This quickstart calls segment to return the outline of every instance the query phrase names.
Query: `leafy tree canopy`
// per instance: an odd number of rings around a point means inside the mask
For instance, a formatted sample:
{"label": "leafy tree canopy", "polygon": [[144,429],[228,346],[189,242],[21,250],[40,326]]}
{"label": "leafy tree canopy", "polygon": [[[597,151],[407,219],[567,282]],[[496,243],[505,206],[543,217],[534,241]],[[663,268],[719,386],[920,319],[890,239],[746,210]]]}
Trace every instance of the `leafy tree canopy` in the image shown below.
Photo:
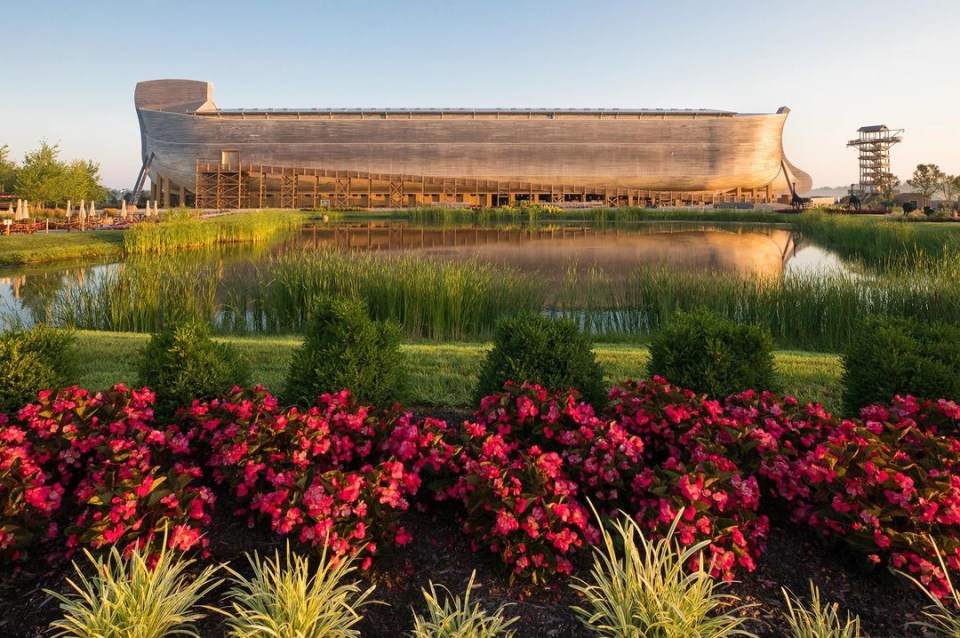
{"label": "leafy tree canopy", "polygon": [[960,175],[944,175],[941,185],[941,190],[944,195],[944,199],[948,205],[953,203],[956,199],[960,198]]}
{"label": "leafy tree canopy", "polygon": [[912,179],[907,180],[908,185],[915,189],[922,195],[923,201],[923,205],[926,205],[928,199],[937,191],[941,189],[943,180],[945,176],[937,164],[918,164],[914,172]]}
{"label": "leafy tree canopy", "polygon": [[0,192],[9,193],[13,191],[17,167],[15,162],[10,158],[9,145],[2,145],[0,148]]}
{"label": "leafy tree canopy", "polygon": [[17,195],[43,205],[63,206],[69,199],[78,202],[82,200],[102,200],[107,190],[100,184],[99,164],[86,160],[74,160],[66,162],[59,160],[59,145],[42,141],[39,148],[26,153],[22,165],[16,169],[13,190]]}

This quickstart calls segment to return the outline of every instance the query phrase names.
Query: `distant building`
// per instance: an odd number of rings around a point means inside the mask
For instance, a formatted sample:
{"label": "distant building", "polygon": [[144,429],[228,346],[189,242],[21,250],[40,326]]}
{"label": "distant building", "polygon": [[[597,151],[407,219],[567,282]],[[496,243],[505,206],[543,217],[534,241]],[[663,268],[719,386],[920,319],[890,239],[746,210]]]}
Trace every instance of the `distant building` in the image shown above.
{"label": "distant building", "polygon": [[595,202],[601,205],[707,205],[720,203],[789,201],[794,192],[807,193],[812,179],[785,159],[781,133],[790,109],[782,108],[774,114],[743,114],[712,110],[588,109],[220,109],[213,102],[212,84],[188,80],[154,80],[137,84],[135,102],[141,130],[143,167],[135,192],[149,176],[162,206],[195,202],[201,208],[282,207],[298,208],[444,205],[493,206],[525,201],[546,203]]}
{"label": "distant building", "polygon": [[809,198],[811,206],[816,207],[827,207],[835,205],[838,201],[837,198],[830,196],[811,196]]}

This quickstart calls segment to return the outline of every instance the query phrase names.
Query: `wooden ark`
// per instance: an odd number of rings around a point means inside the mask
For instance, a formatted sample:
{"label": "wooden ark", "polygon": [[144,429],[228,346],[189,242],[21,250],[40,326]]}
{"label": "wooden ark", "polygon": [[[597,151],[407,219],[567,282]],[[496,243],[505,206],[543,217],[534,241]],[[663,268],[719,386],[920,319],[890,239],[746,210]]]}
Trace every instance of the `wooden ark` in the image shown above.
{"label": "wooden ark", "polygon": [[164,206],[191,203],[203,208],[289,207],[293,208],[405,206],[440,204],[484,207],[526,201],[554,203],[595,202],[605,205],[714,204],[721,202],[773,202],[810,189],[811,177],[788,162],[782,149],[782,130],[790,109],[782,108],[773,114],[740,114],[716,110],[563,109],[219,109],[213,102],[212,83],[188,80],[153,80],[137,84],[135,102],[141,130],[143,165],[140,182],[149,175],[155,196]]}

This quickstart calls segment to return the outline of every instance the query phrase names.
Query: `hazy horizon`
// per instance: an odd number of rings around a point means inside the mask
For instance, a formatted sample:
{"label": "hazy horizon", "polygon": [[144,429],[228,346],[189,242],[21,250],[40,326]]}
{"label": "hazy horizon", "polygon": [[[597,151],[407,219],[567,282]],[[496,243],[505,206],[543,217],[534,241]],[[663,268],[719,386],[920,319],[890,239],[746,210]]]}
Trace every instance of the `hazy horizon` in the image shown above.
{"label": "hazy horizon", "polygon": [[784,149],[791,162],[812,175],[814,187],[838,187],[858,181],[856,151],[845,147],[860,126],[878,124],[905,129],[903,142],[892,150],[892,171],[905,182],[918,163],[934,163],[950,174],[960,173],[960,131],[952,105],[960,102],[955,73],[942,70],[956,59],[960,6],[927,0],[830,3],[816,0],[802,6],[776,1],[642,3],[558,1],[461,3],[414,0],[404,3],[361,1],[350,4],[279,2],[270,7],[239,0],[194,3],[178,0],[135,7],[113,0],[83,4],[57,0],[41,3],[17,3],[3,12],[9,27],[0,136],[18,162],[43,140],[60,145],[62,159],[84,158],[99,162],[104,184],[116,188],[131,188],[140,166],[140,135],[132,99],[136,81],[183,77],[213,82],[216,102],[221,108],[367,107],[707,108],[750,113],[792,108],[784,132]]}

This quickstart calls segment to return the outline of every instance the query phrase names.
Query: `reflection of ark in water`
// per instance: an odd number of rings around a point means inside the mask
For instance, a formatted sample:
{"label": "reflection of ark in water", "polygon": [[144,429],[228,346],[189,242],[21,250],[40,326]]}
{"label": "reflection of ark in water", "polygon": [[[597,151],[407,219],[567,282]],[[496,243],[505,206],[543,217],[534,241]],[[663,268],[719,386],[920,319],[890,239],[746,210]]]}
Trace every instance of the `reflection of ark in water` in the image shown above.
{"label": "reflection of ark in water", "polygon": [[545,279],[563,279],[570,267],[602,269],[609,280],[617,280],[628,276],[638,267],[665,267],[678,270],[725,272],[779,277],[797,249],[795,234],[784,229],[721,231],[716,230],[662,229],[647,233],[623,232],[617,229],[598,230],[587,227],[561,227],[541,229],[465,228],[408,228],[401,225],[366,224],[353,226],[311,225],[304,232],[304,239],[315,247],[388,253],[392,251],[417,251],[437,259],[458,260],[477,259],[484,262],[509,265],[525,272],[535,272]]}
{"label": "reflection of ark in water", "polygon": [[602,109],[219,109],[213,102],[212,84],[189,80],[154,80],[137,84],[135,102],[141,129],[143,166],[138,187],[150,176],[154,197],[165,206],[195,202],[199,207],[399,207],[437,204],[491,206],[526,201],[549,203],[592,202],[608,206],[784,201],[795,191],[809,191],[811,177],[788,162],[782,149],[782,131],[789,109],[781,108],[776,114],[743,114],[712,110]]}

